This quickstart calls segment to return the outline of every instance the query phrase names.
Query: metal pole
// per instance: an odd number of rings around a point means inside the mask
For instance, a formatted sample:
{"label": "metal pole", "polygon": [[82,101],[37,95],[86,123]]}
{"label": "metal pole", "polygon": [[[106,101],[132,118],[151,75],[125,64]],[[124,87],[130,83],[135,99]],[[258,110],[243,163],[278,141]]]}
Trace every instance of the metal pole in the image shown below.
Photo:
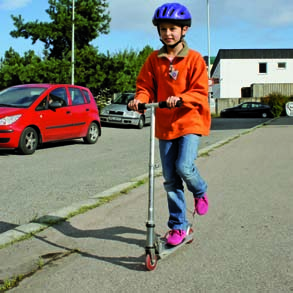
{"label": "metal pole", "polygon": [[208,100],[209,104],[211,99],[210,86],[210,77],[211,79],[210,72],[211,67],[210,62],[210,17],[209,0],[207,0],[207,30],[208,46],[208,71],[209,85]]}
{"label": "metal pole", "polygon": [[75,6],[74,8],[75,4],[74,6],[75,2],[75,0],[72,0],[72,54],[71,63],[72,67],[71,82],[73,86],[74,84],[74,42],[75,44],[74,35],[75,35],[74,28],[75,30],[74,23],[75,18],[74,14]]}
{"label": "metal pole", "polygon": [[154,228],[155,230],[154,211],[154,175],[155,177],[154,168],[154,163],[155,141],[155,110],[154,106],[151,106],[151,118],[150,133],[150,137],[149,170],[149,185],[148,206],[148,219],[146,224],[147,230],[146,248],[147,247],[152,247],[155,241],[155,233]]}
{"label": "metal pole", "polygon": [[208,42],[208,76],[210,79],[210,21],[209,4],[209,0],[207,0],[207,26]]}

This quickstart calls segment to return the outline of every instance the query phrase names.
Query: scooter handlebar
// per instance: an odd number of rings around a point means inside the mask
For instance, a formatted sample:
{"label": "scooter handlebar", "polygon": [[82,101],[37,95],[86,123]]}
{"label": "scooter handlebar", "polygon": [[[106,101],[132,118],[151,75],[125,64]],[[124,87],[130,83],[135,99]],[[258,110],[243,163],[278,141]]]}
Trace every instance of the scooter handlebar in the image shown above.
{"label": "scooter handlebar", "polygon": [[[168,108],[167,103],[166,101],[160,101],[162,102],[154,103],[139,103],[138,106],[138,111],[142,111],[152,107],[157,108]],[[176,106],[177,107],[181,107],[183,103],[182,100],[178,100],[180,101],[177,101]],[[128,107],[127,105],[127,109],[130,110],[132,110]]]}

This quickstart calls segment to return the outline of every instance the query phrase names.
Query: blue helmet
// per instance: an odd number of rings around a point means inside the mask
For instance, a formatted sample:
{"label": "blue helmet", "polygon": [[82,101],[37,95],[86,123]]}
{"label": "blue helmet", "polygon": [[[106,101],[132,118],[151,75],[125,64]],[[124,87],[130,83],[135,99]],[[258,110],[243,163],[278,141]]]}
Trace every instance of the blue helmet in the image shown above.
{"label": "blue helmet", "polygon": [[157,26],[162,22],[170,22],[180,26],[186,26],[190,27],[191,25],[191,15],[187,8],[184,6],[178,3],[166,3],[161,6],[157,8],[154,14],[152,21],[155,26]]}

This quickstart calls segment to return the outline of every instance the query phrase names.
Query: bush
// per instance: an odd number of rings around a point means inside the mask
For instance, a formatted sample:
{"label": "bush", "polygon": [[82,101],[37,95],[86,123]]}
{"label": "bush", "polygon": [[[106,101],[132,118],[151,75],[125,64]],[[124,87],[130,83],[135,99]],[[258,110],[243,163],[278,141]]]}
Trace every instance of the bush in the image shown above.
{"label": "bush", "polygon": [[289,97],[285,96],[280,93],[272,93],[267,96],[261,99],[262,102],[269,105],[271,107],[271,111],[274,117],[279,117],[285,111],[285,107],[286,103],[291,99]]}
{"label": "bush", "polygon": [[110,91],[109,89],[101,89],[99,93],[95,96],[95,101],[96,99],[97,106],[100,112],[106,105],[110,104],[113,96]]}

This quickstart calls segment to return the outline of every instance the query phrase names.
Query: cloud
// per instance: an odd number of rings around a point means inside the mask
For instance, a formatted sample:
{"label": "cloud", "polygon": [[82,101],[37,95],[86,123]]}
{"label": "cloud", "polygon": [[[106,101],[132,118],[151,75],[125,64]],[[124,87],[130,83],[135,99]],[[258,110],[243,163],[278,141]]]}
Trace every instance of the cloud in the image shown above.
{"label": "cloud", "polygon": [[237,22],[247,23],[253,26],[262,28],[269,27],[273,26],[278,27],[293,25],[293,4],[292,0],[262,0],[248,1],[244,2],[239,0],[224,0],[218,1],[214,0],[210,0],[211,6],[211,13],[214,17],[215,24],[227,26]]}
{"label": "cloud", "polygon": [[[293,0],[256,0],[252,1],[234,0],[209,0],[210,12],[210,22],[215,27],[224,27],[228,28],[238,23],[245,24],[250,27],[264,28],[269,27],[280,27],[293,25]],[[132,31],[139,31],[150,32],[153,28],[151,20],[154,12],[157,7],[167,2],[179,2],[188,7],[193,17],[192,26],[203,26],[206,24],[207,10],[207,0],[130,0],[109,0],[109,6],[112,19],[111,24],[111,29],[121,31],[125,30]]]}
{"label": "cloud", "polygon": [[0,3],[0,10],[13,10],[24,7],[31,3],[33,1],[31,0],[1,0]]}
{"label": "cloud", "polygon": [[284,7],[283,8],[281,4],[279,7],[275,7],[274,13],[269,16],[268,20],[270,25],[281,27],[279,26],[288,26],[293,25],[293,3],[291,3]]}
{"label": "cloud", "polygon": [[[176,1],[166,0],[110,0],[109,3],[109,7],[112,20],[111,23],[111,29],[117,30],[121,30],[140,31],[138,30],[147,31],[155,30],[152,23],[152,18],[156,8],[167,2],[179,2],[184,5],[186,5],[191,12],[195,14],[198,7],[204,7],[203,3],[201,4],[199,3],[206,0],[180,0]],[[201,13],[198,14],[198,16],[194,17],[194,22],[197,22],[199,18],[202,19],[202,13],[202,9],[200,9]]]}

